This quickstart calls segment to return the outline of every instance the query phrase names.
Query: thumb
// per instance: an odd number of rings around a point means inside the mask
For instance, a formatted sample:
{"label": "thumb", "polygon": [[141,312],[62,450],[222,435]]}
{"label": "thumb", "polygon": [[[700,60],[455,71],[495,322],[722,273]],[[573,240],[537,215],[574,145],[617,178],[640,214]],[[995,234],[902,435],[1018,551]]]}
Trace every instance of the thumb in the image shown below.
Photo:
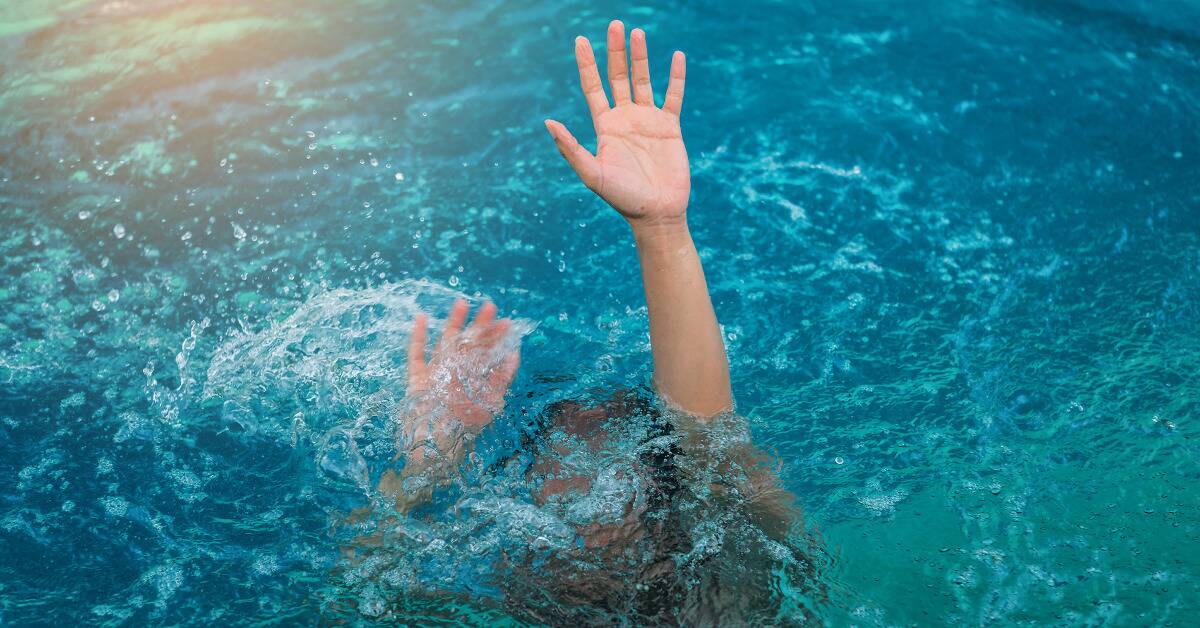
{"label": "thumb", "polygon": [[601,186],[602,179],[600,166],[595,156],[580,145],[573,135],[559,122],[547,119],[544,124],[554,140],[560,152],[582,181],[589,189],[598,192]]}

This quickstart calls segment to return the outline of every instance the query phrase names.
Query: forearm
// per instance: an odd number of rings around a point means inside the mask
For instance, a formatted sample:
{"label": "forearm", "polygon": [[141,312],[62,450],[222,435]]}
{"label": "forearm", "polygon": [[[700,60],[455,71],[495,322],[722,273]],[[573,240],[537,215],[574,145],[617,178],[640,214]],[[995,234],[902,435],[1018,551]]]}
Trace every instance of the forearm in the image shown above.
{"label": "forearm", "polygon": [[669,403],[691,414],[708,418],[732,407],[728,361],[700,260],[685,221],[681,220],[652,224],[631,223],[637,245],[650,322],[650,332],[654,366],[654,380],[657,390]]}
{"label": "forearm", "polygon": [[[656,388],[671,404],[691,414],[709,418],[732,407],[728,360],[699,257],[684,220],[650,226],[634,226],[649,313]],[[683,443],[697,461],[707,461],[723,471],[722,476],[733,478],[757,525],[775,539],[783,540],[800,517],[794,496],[782,487],[775,472],[775,460],[753,445],[746,431],[742,439],[732,438],[729,429],[745,430],[744,419],[726,414],[726,422],[709,422],[693,425]],[[740,440],[741,444],[728,446]]]}
{"label": "forearm", "polygon": [[404,456],[404,468],[398,472],[388,470],[380,480],[378,487],[382,493],[395,500],[398,512],[406,513],[414,507],[428,500],[436,487],[446,483],[463,460],[473,440],[457,421],[440,421],[437,428],[433,422],[411,416],[405,420],[404,430],[405,436],[400,444],[404,451],[396,455],[396,461]]}

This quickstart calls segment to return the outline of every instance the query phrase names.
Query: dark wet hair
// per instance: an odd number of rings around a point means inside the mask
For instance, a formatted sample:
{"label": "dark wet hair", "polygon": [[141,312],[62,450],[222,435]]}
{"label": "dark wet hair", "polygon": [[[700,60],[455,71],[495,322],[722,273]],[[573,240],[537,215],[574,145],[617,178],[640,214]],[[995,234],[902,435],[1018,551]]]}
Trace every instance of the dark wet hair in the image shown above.
{"label": "dark wet hair", "polygon": [[[571,399],[553,402],[531,419],[520,440],[519,453],[525,465],[519,472],[529,473],[539,456],[550,454],[551,435],[556,427],[584,436],[612,426],[612,419],[636,420],[642,431],[635,461],[645,496],[645,507],[637,517],[644,536],[635,551],[646,553],[629,562],[616,561],[600,569],[580,570],[575,562],[565,558],[536,566],[526,565],[516,569],[527,577],[506,583],[505,607],[514,615],[553,625],[584,624],[667,625],[747,622],[749,614],[770,624],[793,623],[775,616],[777,600],[771,600],[764,581],[747,591],[742,573],[751,551],[732,540],[719,551],[696,554],[692,530],[702,510],[716,506],[689,485],[677,426],[658,408],[651,390],[623,389],[590,406]],[[802,571],[796,580],[815,582],[813,563],[801,547],[788,547]],[[750,520],[732,511],[726,523]],[[756,552],[765,564],[772,559],[763,552]],[[736,503],[725,504],[734,510],[747,507]],[[802,622],[813,618],[807,615],[795,621]],[[746,600],[749,593],[757,600]]]}

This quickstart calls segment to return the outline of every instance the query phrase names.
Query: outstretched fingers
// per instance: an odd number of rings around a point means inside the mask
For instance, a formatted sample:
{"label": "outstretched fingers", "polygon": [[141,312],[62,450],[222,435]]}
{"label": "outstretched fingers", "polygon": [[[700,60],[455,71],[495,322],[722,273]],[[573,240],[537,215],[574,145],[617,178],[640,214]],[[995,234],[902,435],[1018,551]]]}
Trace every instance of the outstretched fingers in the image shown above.
{"label": "outstretched fingers", "polygon": [[439,339],[435,352],[436,353],[453,346],[463,326],[469,309],[469,305],[465,299],[458,299],[454,303],[446,320],[441,337]]}
{"label": "outstretched fingers", "polygon": [[559,122],[552,120],[545,120],[545,126],[553,138],[560,152],[582,181],[588,188],[598,192],[601,188],[602,178],[600,165],[595,156],[580,145],[573,135]]}
{"label": "outstretched fingers", "polygon": [[424,314],[418,314],[414,321],[409,343],[407,359],[408,390],[410,394],[428,389],[428,371],[425,359],[425,349],[427,341],[427,335],[428,317]]}
{"label": "outstretched fingers", "polygon": [[589,41],[584,37],[580,36],[575,39],[575,51],[582,90],[590,112],[594,122],[600,115],[609,110],[609,103],[604,93],[593,51]]}
{"label": "outstretched fingers", "polygon": [[654,106],[654,100],[648,64],[648,57],[646,40],[644,30],[635,27],[630,36],[630,54],[632,66],[633,99],[636,104]]}
{"label": "outstretched fingers", "polygon": [[618,20],[614,20],[609,25],[607,35],[607,54],[608,58],[607,71],[613,98],[614,107],[631,103],[631,95],[626,50],[624,24]]}
{"label": "outstretched fingers", "polygon": [[495,319],[497,312],[497,307],[490,301],[484,303],[477,312],[470,326],[473,333],[477,333],[491,324]]}
{"label": "outstretched fingers", "polygon": [[508,334],[511,329],[512,323],[511,319],[499,319],[482,330],[478,341],[481,347],[488,349],[492,348],[499,344]]}
{"label": "outstretched fingers", "polygon": [[673,55],[668,86],[664,102],[663,109],[676,115],[680,115],[684,93],[686,66],[686,61],[684,53],[677,50]]}

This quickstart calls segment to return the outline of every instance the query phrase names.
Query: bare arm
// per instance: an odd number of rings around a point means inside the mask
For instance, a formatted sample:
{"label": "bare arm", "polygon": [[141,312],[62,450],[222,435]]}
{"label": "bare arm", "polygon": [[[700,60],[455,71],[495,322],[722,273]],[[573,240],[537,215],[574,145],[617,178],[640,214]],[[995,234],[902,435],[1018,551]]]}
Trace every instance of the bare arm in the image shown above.
{"label": "bare arm", "polygon": [[685,223],[674,225],[635,226],[634,231],[649,314],[656,388],[668,402],[692,414],[708,417],[729,409],[732,404],[728,361],[698,254]]}
{"label": "bare arm", "polygon": [[[629,46],[633,72],[627,71],[624,27],[618,20],[611,23],[607,34],[608,74],[614,105],[607,100],[589,41],[577,37],[575,49],[581,84],[599,141],[596,155],[583,148],[561,123],[547,119],[546,125],[561,153],[585,184],[628,220],[637,245],[649,315],[656,389],[669,404],[702,420],[677,422],[687,435],[681,443],[700,467],[717,471],[720,477],[733,479],[757,524],[775,538],[783,538],[800,519],[793,495],[781,488],[776,471],[777,461],[747,440],[721,437],[728,424],[713,418],[732,407],[728,361],[699,257],[687,226],[686,210],[690,194],[690,171],[679,124],[684,89],[685,59],[682,52],[674,52],[667,93],[661,109],[654,104],[648,68],[645,35],[639,28],[632,31]],[[737,416],[726,416],[737,425],[744,425]]]}
{"label": "bare arm", "polygon": [[687,227],[686,212],[690,191],[690,172],[679,123],[684,88],[685,62],[683,52],[674,52],[667,94],[662,108],[655,106],[649,74],[645,34],[634,28],[630,38],[632,72],[628,71],[623,23],[614,20],[608,29],[608,73],[614,105],[606,98],[590,43],[583,37],[577,38],[575,50],[581,84],[599,140],[596,156],[585,150],[562,124],[548,119],[545,123],[560,151],[584,183],[616,209],[629,222],[637,245],[650,321],[655,386],[662,397],[674,406],[690,414],[708,418],[732,407],[728,361],[699,258]]}

